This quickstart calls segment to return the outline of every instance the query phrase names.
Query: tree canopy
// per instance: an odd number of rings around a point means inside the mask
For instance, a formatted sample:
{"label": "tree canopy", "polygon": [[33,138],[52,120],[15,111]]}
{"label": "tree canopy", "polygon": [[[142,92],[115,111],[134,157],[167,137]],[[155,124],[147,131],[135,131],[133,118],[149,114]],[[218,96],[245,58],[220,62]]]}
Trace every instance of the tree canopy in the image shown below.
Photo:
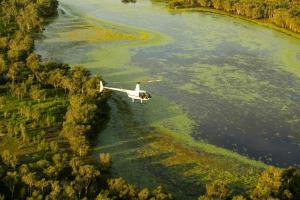
{"label": "tree canopy", "polygon": [[167,0],[170,7],[175,8],[197,7],[212,8],[228,12],[234,14],[241,15],[253,19],[259,19],[266,20],[282,28],[288,29],[296,33],[300,33],[300,2],[297,0]]}

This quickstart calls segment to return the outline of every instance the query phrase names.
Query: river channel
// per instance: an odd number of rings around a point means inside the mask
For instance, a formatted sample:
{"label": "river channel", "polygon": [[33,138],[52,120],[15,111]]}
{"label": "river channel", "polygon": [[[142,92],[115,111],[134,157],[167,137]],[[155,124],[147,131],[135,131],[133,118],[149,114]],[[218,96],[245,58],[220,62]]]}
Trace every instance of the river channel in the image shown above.
{"label": "river channel", "polygon": [[[164,185],[169,189],[177,192],[177,197],[187,198],[197,196],[198,192],[192,188],[199,185],[193,181],[181,180],[185,185],[185,191],[175,190],[181,187],[178,181],[171,181],[178,171],[186,171],[177,166],[170,169],[168,163],[173,163],[168,159],[173,151],[164,149],[164,155],[156,156],[164,142],[176,149],[178,141],[185,148],[184,144],[189,145],[193,152],[201,151],[236,159],[240,162],[250,163],[254,160],[261,166],[269,164],[281,167],[292,166],[300,167],[300,40],[275,30],[241,19],[212,13],[191,11],[181,12],[169,11],[164,3],[146,0],[139,0],[135,3],[124,4],[119,0],[60,0],[60,15],[46,28],[43,38],[36,42],[36,51],[45,58],[52,59],[70,64],[82,64],[94,73],[103,76],[108,85],[115,87],[134,88],[136,82],[140,80],[162,79],[161,82],[141,85],[154,97],[144,104],[134,103],[123,94],[113,93],[109,104],[111,108],[108,121],[95,142],[95,154],[102,152],[111,152],[114,162],[113,172],[142,187],[151,187],[158,184]],[[156,152],[151,154],[149,149]],[[171,141],[176,138],[176,142]]]}

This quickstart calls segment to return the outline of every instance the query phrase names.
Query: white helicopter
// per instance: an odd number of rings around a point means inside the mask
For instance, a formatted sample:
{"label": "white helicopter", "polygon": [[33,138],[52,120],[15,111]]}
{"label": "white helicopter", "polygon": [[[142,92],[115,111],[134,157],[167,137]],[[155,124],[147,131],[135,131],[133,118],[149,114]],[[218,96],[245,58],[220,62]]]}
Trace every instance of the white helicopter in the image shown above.
{"label": "white helicopter", "polygon": [[146,101],[151,99],[151,95],[147,91],[143,90],[140,89],[140,84],[143,83],[148,83],[162,81],[160,80],[144,80],[137,83],[135,89],[133,90],[122,89],[120,88],[106,87],[104,86],[102,81],[100,81],[100,87],[99,92],[101,92],[105,89],[122,92],[127,93],[128,97],[132,99],[132,102],[135,102],[135,100],[140,100],[141,103],[143,103],[143,101]]}

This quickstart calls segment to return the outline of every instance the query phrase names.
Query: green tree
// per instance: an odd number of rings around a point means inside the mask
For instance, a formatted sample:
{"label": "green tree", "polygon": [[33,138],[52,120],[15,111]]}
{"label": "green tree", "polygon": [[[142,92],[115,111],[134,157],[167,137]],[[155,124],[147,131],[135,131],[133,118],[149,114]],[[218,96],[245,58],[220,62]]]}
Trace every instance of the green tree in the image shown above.
{"label": "green tree", "polygon": [[216,180],[211,183],[206,185],[206,194],[208,197],[222,199],[226,199],[228,194],[229,194],[229,189],[226,183],[222,180]]}
{"label": "green tree", "polygon": [[30,95],[33,100],[37,100],[39,101],[43,99],[44,101],[46,98],[46,92],[44,90],[40,89],[40,87],[36,85],[33,85],[30,90]]}
{"label": "green tree", "polygon": [[111,200],[111,198],[109,198],[109,192],[107,191],[103,191],[101,192],[100,192],[96,198],[96,200]]}
{"label": "green tree", "polygon": [[42,193],[42,195],[46,194],[44,193],[46,189],[49,185],[49,180],[48,182],[45,178],[41,178],[43,179],[37,181],[34,183],[35,187],[39,189]]}
{"label": "green tree", "polygon": [[79,175],[80,175],[84,185],[85,192],[86,196],[88,194],[88,190],[91,184],[95,179],[97,177],[100,175],[100,172],[93,167],[94,166],[88,165],[83,165],[85,166],[80,166],[79,171]]}
{"label": "green tree", "polygon": [[109,153],[101,153],[99,156],[99,162],[102,170],[105,170],[103,171],[107,170],[111,167],[112,161],[111,157]]}
{"label": "green tree", "polygon": [[30,172],[22,176],[22,180],[28,187],[28,194],[30,197],[32,193],[32,189],[36,180],[36,178],[35,173]]}
{"label": "green tree", "polygon": [[236,195],[238,196],[233,196],[232,200],[245,200],[247,199],[240,195]]}
{"label": "green tree", "polygon": [[25,61],[28,55],[33,51],[34,45],[33,40],[29,35],[25,34],[25,35],[21,32],[17,32],[15,35],[15,37],[9,41],[9,50],[7,53],[8,57],[10,61],[15,62]]}
{"label": "green tree", "polygon": [[18,183],[19,177],[17,172],[15,171],[8,171],[4,179],[6,184],[9,188],[11,193],[11,197],[13,200],[14,196],[14,193],[16,184]]}
{"label": "green tree", "polygon": [[268,167],[261,175],[255,189],[254,190],[251,195],[251,198],[255,200],[261,200],[271,198],[275,198],[278,196],[279,190],[279,189],[281,186],[282,170],[274,167]]}
{"label": "green tree", "polygon": [[151,195],[149,189],[147,188],[145,188],[139,192],[138,195],[138,199],[141,200],[147,200],[150,196]]}
{"label": "green tree", "polygon": [[7,51],[8,45],[8,37],[1,37],[0,35],[0,54],[2,51],[2,53]]}
{"label": "green tree", "polygon": [[47,73],[43,70],[43,68],[40,63],[41,61],[41,57],[38,55],[34,53],[32,53],[27,57],[26,62],[26,64],[29,69],[30,69],[33,74],[34,77],[41,83],[43,82],[46,77]]}
{"label": "green tree", "polygon": [[113,195],[118,197],[122,199],[133,199],[136,197],[137,193],[137,189],[133,185],[127,184],[125,180],[122,178],[118,178],[114,179],[109,179],[108,182],[108,186],[109,190]]}
{"label": "green tree", "polygon": [[36,5],[34,4],[29,4],[19,11],[19,13],[16,18],[16,21],[21,31],[26,33],[30,33],[34,31],[40,31],[42,28],[42,17],[41,19],[38,15],[38,10]]}
{"label": "green tree", "polygon": [[164,200],[169,200],[173,199],[172,195],[167,193],[163,190],[162,186],[158,186],[157,188],[152,191],[154,192],[152,192],[155,199]]}
{"label": "green tree", "polygon": [[55,200],[56,199],[60,199],[59,197],[63,196],[61,194],[62,188],[59,182],[60,181],[52,181],[50,182],[51,186],[51,191],[47,197],[45,198],[47,199],[51,199]]}
{"label": "green tree", "polygon": [[12,84],[14,85],[14,83],[18,80],[20,80],[21,76],[21,72],[24,67],[24,63],[20,62],[17,62],[13,63],[13,64],[9,66],[7,74],[7,77],[12,80]]}
{"label": "green tree", "polygon": [[13,154],[8,150],[4,150],[1,154],[1,157],[4,163],[8,166],[14,168],[16,167],[18,161],[17,160],[16,156]]}
{"label": "green tree", "polygon": [[71,148],[75,153],[81,157],[86,156],[88,152],[89,148],[88,142],[87,141],[85,137],[83,136],[79,136],[69,135],[68,138]]}
{"label": "green tree", "polygon": [[21,136],[22,138],[22,142],[25,143],[27,139],[27,131],[25,126],[22,122],[20,125]]}
{"label": "green tree", "polygon": [[281,184],[279,190],[279,199],[291,199],[295,200],[300,199],[300,170],[292,167],[290,167],[288,168],[283,170],[282,173],[281,180]]}
{"label": "green tree", "polygon": [[69,84],[69,91],[73,94],[82,92],[81,93],[85,92],[84,91],[84,87],[83,87],[85,82],[87,81],[89,76],[90,76],[90,72],[81,66],[73,66],[71,70],[71,80]]}
{"label": "green tree", "polygon": [[51,71],[48,79],[48,83],[54,86],[55,90],[56,89],[59,87],[63,86],[63,82],[62,84],[64,77],[64,71],[61,69],[56,69],[53,71]]}
{"label": "green tree", "polygon": [[39,193],[41,192],[37,190],[33,190],[31,196],[27,197],[26,200],[43,200],[43,197],[41,193]]}
{"label": "green tree", "polygon": [[76,195],[76,191],[75,190],[71,184],[68,184],[64,186],[64,191],[68,199],[75,199]]}
{"label": "green tree", "polygon": [[7,68],[6,62],[4,58],[4,55],[0,54],[0,74],[4,74],[3,75],[7,73],[7,72],[8,66]]}

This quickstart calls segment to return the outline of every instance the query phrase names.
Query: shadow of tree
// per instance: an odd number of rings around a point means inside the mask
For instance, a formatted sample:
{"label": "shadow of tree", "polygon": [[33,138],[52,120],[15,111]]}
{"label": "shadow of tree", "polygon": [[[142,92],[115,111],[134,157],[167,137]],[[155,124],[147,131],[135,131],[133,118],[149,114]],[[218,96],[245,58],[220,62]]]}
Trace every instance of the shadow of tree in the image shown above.
{"label": "shadow of tree", "polygon": [[127,101],[123,101],[119,96],[114,96],[112,101],[110,102],[111,110],[111,117],[107,127],[100,133],[95,145],[94,150],[95,154],[102,152],[108,152],[112,155],[113,161],[111,172],[114,176],[122,176],[130,183],[134,184],[142,188],[147,187],[153,189],[159,185],[162,185],[165,189],[173,194],[177,199],[194,199],[204,192],[204,184],[199,181],[202,177],[192,176],[185,176],[182,174],[196,166],[192,163],[181,164],[169,166],[165,166],[160,162],[174,155],[174,152],[166,153],[162,152],[161,154],[142,157],[139,152],[140,149],[153,142],[158,139],[157,137],[149,134],[149,133],[153,132],[153,128],[141,126],[139,122],[134,119],[132,111]]}

